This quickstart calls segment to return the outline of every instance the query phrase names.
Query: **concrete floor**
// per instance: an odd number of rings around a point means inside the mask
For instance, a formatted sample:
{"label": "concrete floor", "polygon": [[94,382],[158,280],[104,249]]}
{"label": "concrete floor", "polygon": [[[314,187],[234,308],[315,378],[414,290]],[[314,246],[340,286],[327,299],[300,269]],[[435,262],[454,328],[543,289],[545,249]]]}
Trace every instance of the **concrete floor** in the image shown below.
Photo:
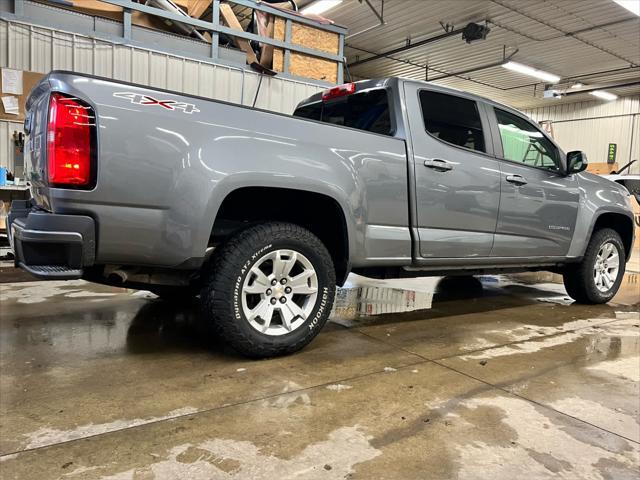
{"label": "concrete floor", "polygon": [[[340,292],[334,318],[312,344],[295,356],[263,361],[247,361],[205,335],[197,315],[197,304],[182,306],[156,300],[152,295],[75,282],[4,283],[0,308],[0,476],[4,479],[289,479],[540,479],[637,479],[640,466],[640,333],[638,278],[631,275],[612,304],[600,306],[571,305],[560,285],[549,283],[524,284],[500,277],[484,277],[481,281],[424,279],[401,282],[369,282],[353,276],[349,289]],[[423,307],[421,311],[365,316],[361,313],[391,312]]]}

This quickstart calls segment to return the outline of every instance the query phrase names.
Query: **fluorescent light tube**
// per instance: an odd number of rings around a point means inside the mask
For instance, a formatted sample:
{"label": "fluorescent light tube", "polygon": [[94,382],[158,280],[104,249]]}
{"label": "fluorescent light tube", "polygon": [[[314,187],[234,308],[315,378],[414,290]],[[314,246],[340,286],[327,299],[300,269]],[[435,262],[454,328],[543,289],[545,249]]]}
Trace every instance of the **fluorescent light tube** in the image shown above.
{"label": "fluorescent light tube", "polygon": [[640,16],[640,0],[612,0],[616,3],[634,14],[638,16]]}
{"label": "fluorescent light tube", "polygon": [[576,82],[569,87],[572,89],[578,89],[583,87],[584,85],[580,82]]}
{"label": "fluorescent light tube", "polygon": [[618,98],[617,95],[611,93],[603,90],[594,90],[596,91],[588,92],[592,95],[602,99],[610,101]]}
{"label": "fluorescent light tube", "polygon": [[544,80],[551,83],[558,83],[562,77],[540,70],[536,69],[532,67],[515,62],[510,61],[502,64],[503,67],[513,71],[527,75]]}
{"label": "fluorescent light tube", "polygon": [[310,14],[319,15],[333,8],[342,3],[343,0],[317,0],[301,10],[301,14]]}

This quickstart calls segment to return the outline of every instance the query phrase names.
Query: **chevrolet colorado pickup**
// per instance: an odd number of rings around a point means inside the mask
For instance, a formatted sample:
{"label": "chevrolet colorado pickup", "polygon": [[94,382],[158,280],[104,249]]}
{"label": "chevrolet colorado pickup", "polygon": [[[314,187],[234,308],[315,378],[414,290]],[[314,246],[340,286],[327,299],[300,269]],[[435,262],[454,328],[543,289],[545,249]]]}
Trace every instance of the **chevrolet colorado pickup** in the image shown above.
{"label": "chevrolet colorado pickup", "polygon": [[586,156],[580,151],[565,153],[529,118],[509,107],[470,94],[417,81],[392,78],[351,83],[331,88],[300,103],[292,116],[81,74],[53,71],[36,86],[27,100],[27,157],[31,163],[31,201],[13,203],[9,218],[10,237],[17,265],[41,279],[83,279],[106,284],[151,290],[161,296],[200,295],[204,319],[239,352],[256,358],[295,352],[311,341],[326,322],[332,308],[335,290],[352,271],[377,278],[545,270],[562,273],[568,294],[579,302],[604,303],[618,290],[633,243],[633,221],[629,194],[622,186],[585,172]]}

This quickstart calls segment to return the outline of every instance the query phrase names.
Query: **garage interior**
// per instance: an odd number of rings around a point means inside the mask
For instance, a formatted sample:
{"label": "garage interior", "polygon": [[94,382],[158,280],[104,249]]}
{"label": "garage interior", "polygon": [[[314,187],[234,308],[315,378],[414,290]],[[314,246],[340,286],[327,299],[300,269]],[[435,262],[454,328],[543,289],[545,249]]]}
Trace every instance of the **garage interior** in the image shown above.
{"label": "garage interior", "polygon": [[[181,32],[167,10],[127,0],[6,0],[0,3],[0,65],[3,77],[3,105],[0,109],[0,167],[7,178],[0,190],[0,475],[4,479],[508,479],[636,479],[640,470],[640,28],[640,0],[297,0],[298,9],[332,20],[302,23],[272,14],[267,47],[229,33],[203,32],[219,13],[219,24],[254,32],[255,1],[184,0],[175,2],[198,23],[199,34]],[[330,320],[315,340],[295,355],[257,361],[242,357],[208,331],[199,312],[199,299],[166,301],[147,291],[105,286],[80,280],[42,281],[15,267],[5,230],[10,201],[29,198],[29,174],[23,131],[25,101],[30,89],[51,70],[68,70],[290,114],[301,100],[343,82],[391,76],[422,80],[476,94],[521,110],[543,128],[565,152],[582,149],[588,156],[589,171],[620,183],[635,194],[635,242],[619,292],[607,305],[580,305],[568,297],[560,275],[551,272],[380,280],[352,274],[338,291]],[[20,79],[20,91],[6,88],[5,73]]]}

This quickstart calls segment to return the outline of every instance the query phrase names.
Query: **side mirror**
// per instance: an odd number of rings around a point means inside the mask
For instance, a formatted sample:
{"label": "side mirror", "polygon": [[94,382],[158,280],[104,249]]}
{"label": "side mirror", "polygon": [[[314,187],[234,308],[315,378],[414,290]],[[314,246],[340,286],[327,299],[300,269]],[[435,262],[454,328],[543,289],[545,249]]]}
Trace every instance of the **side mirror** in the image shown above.
{"label": "side mirror", "polygon": [[567,161],[567,175],[578,173],[583,171],[587,168],[588,164],[587,158],[585,153],[581,151],[572,151],[567,153],[566,157]]}

